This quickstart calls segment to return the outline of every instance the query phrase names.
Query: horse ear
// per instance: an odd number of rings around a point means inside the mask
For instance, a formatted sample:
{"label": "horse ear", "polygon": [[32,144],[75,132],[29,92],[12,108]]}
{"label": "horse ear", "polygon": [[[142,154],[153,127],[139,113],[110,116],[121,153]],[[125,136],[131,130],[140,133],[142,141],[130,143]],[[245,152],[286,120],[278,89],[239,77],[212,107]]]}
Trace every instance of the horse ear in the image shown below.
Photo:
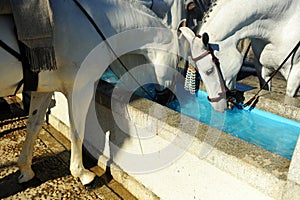
{"label": "horse ear", "polygon": [[195,36],[194,32],[189,28],[187,27],[181,27],[180,30],[184,37],[191,43]]}
{"label": "horse ear", "polygon": [[209,37],[207,33],[205,33],[207,32],[203,33],[202,38],[202,40],[205,46],[207,47],[207,46],[209,42]]}

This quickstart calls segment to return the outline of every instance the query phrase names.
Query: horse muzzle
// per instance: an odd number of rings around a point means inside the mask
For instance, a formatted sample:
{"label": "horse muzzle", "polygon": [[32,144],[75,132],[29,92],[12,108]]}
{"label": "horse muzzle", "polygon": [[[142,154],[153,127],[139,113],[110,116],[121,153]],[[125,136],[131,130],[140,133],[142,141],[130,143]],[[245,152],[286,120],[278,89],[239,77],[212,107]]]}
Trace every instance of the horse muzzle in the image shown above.
{"label": "horse muzzle", "polygon": [[243,103],[245,99],[244,94],[244,92],[236,90],[229,90],[226,92],[226,96],[228,104],[228,108],[231,110],[234,108],[232,107],[237,107],[239,109],[243,109]]}

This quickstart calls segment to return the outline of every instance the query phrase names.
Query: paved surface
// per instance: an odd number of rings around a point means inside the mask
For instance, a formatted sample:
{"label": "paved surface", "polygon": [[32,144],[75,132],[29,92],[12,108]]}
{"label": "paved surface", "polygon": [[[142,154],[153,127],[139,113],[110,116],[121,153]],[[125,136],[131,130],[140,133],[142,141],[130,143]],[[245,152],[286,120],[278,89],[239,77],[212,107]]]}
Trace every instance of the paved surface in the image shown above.
{"label": "paved surface", "polygon": [[[257,108],[279,115],[283,116],[283,117],[292,119],[300,122],[300,90],[297,92],[296,97],[292,98],[285,95],[286,93],[286,81],[280,74],[276,74],[272,81],[272,92],[263,90],[259,93],[260,99],[256,106]],[[247,85],[245,87],[250,89],[246,89],[245,96],[246,97],[245,102],[246,102],[256,94],[260,88],[258,78],[255,76],[251,75],[237,82]]]}
{"label": "paved surface", "polygon": [[70,175],[69,167],[70,147],[69,141],[56,130],[50,126],[45,124],[35,145],[33,160],[33,169],[37,176],[32,180],[25,184],[18,184],[17,180],[19,173],[16,163],[25,139],[26,117],[20,108],[14,108],[14,113],[10,112],[8,103],[0,99],[0,153],[1,157],[0,162],[0,199],[89,199],[110,199],[114,200],[121,199],[137,199],[132,195],[110,176],[105,174],[101,168],[94,166],[92,161],[85,156],[85,166],[92,169],[98,175],[94,190],[88,190],[77,180]]}
{"label": "paved surface", "polygon": [[[20,108],[14,107],[12,113],[8,104],[4,100],[0,99],[0,189],[0,199],[114,199],[137,199],[132,195],[110,176],[105,174],[101,168],[97,167],[93,167],[93,162],[86,158],[85,163],[87,168],[92,168],[98,175],[96,187],[92,190],[85,189],[80,182],[72,177],[69,170],[70,145],[68,140],[52,127],[45,124],[35,145],[33,160],[33,168],[36,173],[36,178],[25,184],[18,184],[17,180],[19,173],[16,163],[25,139],[26,117]],[[277,94],[281,96],[285,95],[285,90],[286,82],[280,77],[273,81],[273,98]],[[257,76],[249,76],[238,82],[246,84],[255,88],[259,88]]]}

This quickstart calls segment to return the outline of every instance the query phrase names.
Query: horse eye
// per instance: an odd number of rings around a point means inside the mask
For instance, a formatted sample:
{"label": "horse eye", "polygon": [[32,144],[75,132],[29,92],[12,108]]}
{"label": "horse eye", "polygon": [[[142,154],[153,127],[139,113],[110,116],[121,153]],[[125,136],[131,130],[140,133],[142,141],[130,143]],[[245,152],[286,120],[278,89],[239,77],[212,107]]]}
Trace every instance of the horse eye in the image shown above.
{"label": "horse eye", "polygon": [[207,76],[208,76],[213,73],[214,69],[215,68],[211,68],[205,72]]}

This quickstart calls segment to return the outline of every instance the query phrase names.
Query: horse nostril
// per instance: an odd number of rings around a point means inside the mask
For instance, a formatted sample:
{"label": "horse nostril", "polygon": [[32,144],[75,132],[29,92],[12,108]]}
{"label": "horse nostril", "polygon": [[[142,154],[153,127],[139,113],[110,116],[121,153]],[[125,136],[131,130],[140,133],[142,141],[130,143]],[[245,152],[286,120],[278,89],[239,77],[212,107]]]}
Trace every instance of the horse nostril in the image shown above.
{"label": "horse nostril", "polygon": [[37,112],[37,110],[34,110],[32,113],[32,115],[35,115]]}

